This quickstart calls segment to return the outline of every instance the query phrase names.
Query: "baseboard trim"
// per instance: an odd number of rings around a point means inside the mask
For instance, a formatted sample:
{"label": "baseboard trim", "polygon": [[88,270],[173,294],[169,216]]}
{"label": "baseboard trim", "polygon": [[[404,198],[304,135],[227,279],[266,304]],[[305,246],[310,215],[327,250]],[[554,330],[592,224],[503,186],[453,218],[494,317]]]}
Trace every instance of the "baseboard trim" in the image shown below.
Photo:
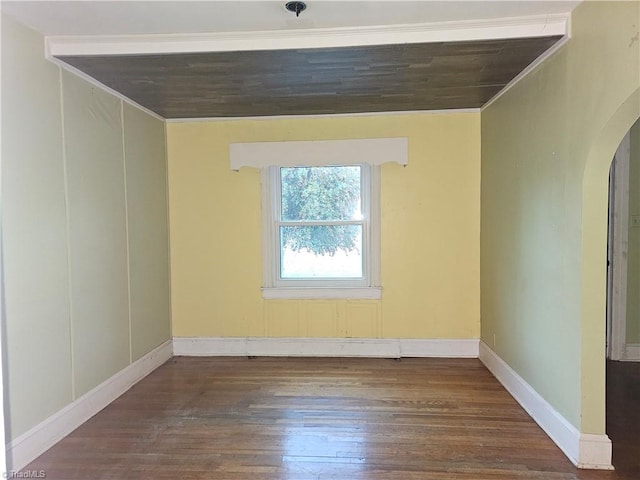
{"label": "baseboard trim", "polygon": [[119,397],[135,384],[173,356],[172,341],[169,340],[111,377],[107,380],[31,429],[15,439],[7,445],[7,455],[8,467],[10,471],[19,471],[63,438]]}
{"label": "baseboard trim", "polygon": [[640,344],[626,344],[624,347],[624,351],[622,361],[636,362],[640,362]]}
{"label": "baseboard trim", "polygon": [[479,346],[479,358],[497,379],[566,455],[573,464],[580,468],[612,470],[611,457],[611,442],[607,435],[583,434],[557,411],[484,342],[480,341]]}
{"label": "baseboard trim", "polygon": [[334,357],[378,357],[385,358],[418,357],[478,358],[479,339],[382,339],[360,338],[256,337],[173,337],[173,355],[182,356],[311,356]]}
{"label": "baseboard trim", "polygon": [[579,440],[579,459],[576,465],[580,469],[614,470],[614,468],[611,462],[612,456],[612,443],[608,436],[604,434],[589,434],[581,433]]}
{"label": "baseboard trim", "polygon": [[[607,435],[601,435],[581,433],[543,398],[503,360],[483,342],[476,339],[393,339],[230,337],[174,337],[85,394],[58,412],[12,441],[7,446],[8,468],[15,471],[20,470],[124,393],[136,383],[175,355],[182,356],[289,356],[378,357],[386,358],[417,357],[479,358],[505,388],[578,468],[611,470],[611,442]],[[640,345],[631,345],[640,349]]]}

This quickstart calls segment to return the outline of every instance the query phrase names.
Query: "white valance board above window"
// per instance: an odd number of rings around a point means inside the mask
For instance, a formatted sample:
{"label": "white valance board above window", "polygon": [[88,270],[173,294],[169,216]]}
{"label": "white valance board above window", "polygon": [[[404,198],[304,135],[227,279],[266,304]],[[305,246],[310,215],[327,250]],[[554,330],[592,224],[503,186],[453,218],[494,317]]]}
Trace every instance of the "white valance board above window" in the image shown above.
{"label": "white valance board above window", "polygon": [[232,170],[237,171],[242,167],[265,168],[273,166],[287,167],[366,164],[379,165],[386,163],[397,163],[404,166],[408,165],[408,137],[389,138],[297,141],[234,143],[230,144],[230,165]]}

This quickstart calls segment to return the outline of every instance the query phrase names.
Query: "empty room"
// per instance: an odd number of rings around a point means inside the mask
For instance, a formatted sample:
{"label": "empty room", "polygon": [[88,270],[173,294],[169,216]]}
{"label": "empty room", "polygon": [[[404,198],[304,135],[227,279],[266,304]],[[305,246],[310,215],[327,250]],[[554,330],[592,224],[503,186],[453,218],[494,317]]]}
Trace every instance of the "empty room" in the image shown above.
{"label": "empty room", "polygon": [[3,1],[1,5],[1,280],[2,426],[6,445],[0,463],[5,478],[92,479],[238,479],[631,480],[640,478],[640,106],[640,2],[636,1]]}

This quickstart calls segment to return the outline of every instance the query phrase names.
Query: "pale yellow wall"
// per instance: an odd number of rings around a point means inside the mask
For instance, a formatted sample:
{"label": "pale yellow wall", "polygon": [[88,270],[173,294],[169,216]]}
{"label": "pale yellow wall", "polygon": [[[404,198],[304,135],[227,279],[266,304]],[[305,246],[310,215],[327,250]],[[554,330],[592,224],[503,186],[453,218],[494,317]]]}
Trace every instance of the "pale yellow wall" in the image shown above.
{"label": "pale yellow wall", "polygon": [[[626,344],[640,344],[640,121],[637,121],[630,131],[629,200],[629,221],[627,279],[627,304],[626,327]],[[636,222],[632,221],[636,217]]]}
{"label": "pale yellow wall", "polygon": [[167,234],[164,122],[126,105],[111,95],[60,69],[44,59],[44,38],[2,14],[2,225],[7,351],[5,387],[8,398],[8,440],[17,438],[170,337]]}
{"label": "pale yellow wall", "polygon": [[[480,122],[479,113],[423,114],[320,118],[249,120],[169,123],[167,127],[170,211],[173,335],[178,336],[278,336],[424,338],[477,338],[479,334],[479,250]],[[405,169],[393,163],[381,168],[381,263],[382,299],[378,301],[327,301],[263,300],[260,289],[262,282],[260,172],[256,169],[246,168],[234,173],[229,168],[229,143],[236,142],[390,137],[407,136],[409,140],[409,165]]]}
{"label": "pale yellow wall", "polygon": [[[640,52],[637,39],[640,14],[638,2],[584,2],[572,14],[572,37],[568,44],[482,112],[481,308],[482,339],[566,418],[584,433],[604,433],[604,368],[606,221],[606,191],[608,166],[614,150],[601,159],[592,151],[606,124],[640,86]],[[583,230],[586,221],[598,226],[594,242],[591,228]],[[589,165],[588,159],[603,162],[599,169]],[[584,183],[585,164],[589,167],[589,183]],[[597,171],[597,183],[591,184],[592,172]]]}

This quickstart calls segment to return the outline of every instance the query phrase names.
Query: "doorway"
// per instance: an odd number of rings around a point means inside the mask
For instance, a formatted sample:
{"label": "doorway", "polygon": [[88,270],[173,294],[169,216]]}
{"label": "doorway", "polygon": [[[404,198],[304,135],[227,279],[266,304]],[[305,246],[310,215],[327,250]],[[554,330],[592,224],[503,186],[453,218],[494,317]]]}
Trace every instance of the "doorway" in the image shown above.
{"label": "doorway", "polygon": [[607,288],[606,353],[607,359],[617,361],[640,361],[640,120],[638,120],[626,134],[617,149],[609,172],[609,202],[607,258]]}
{"label": "doorway", "polygon": [[607,265],[607,320],[606,338],[607,342],[606,393],[606,432],[612,442],[612,463],[618,471],[640,473],[640,411],[636,408],[640,401],[640,301],[640,120],[638,120],[625,136],[617,149],[609,174],[609,199]]}
{"label": "doorway", "polygon": [[629,209],[630,191],[630,130],[622,140],[616,152],[610,168],[609,179],[608,239],[607,246],[607,331],[606,338],[607,346],[606,351],[607,359],[619,361],[625,357],[627,310],[627,290],[629,242]]}

